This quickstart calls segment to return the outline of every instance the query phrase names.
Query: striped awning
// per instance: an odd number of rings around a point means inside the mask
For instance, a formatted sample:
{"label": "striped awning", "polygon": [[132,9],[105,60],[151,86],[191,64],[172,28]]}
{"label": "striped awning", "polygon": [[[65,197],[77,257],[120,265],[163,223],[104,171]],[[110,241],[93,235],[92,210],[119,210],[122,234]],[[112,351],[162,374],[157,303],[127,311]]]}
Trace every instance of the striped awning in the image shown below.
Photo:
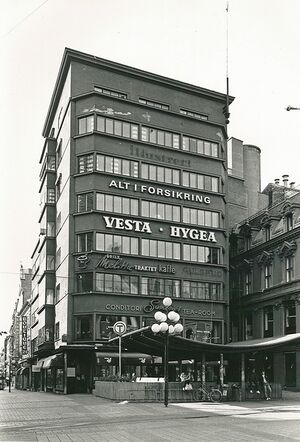
{"label": "striped awning", "polygon": [[64,363],[64,361],[63,354],[61,353],[57,354],[55,354],[39,360],[36,365],[44,369],[54,367],[63,367]]}

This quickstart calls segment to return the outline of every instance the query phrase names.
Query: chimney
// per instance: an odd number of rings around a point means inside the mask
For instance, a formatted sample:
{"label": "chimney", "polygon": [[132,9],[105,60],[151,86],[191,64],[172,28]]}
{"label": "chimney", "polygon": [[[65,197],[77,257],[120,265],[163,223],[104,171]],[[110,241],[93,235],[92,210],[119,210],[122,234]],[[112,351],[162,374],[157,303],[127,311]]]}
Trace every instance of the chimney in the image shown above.
{"label": "chimney", "polygon": [[276,185],[280,185],[280,179],[275,178],[277,179],[274,180],[275,184]]}
{"label": "chimney", "polygon": [[294,188],[295,186],[295,182],[290,182],[290,188]]}
{"label": "chimney", "polygon": [[283,182],[284,187],[287,187],[288,185],[289,174],[288,176],[287,174],[282,176]]}

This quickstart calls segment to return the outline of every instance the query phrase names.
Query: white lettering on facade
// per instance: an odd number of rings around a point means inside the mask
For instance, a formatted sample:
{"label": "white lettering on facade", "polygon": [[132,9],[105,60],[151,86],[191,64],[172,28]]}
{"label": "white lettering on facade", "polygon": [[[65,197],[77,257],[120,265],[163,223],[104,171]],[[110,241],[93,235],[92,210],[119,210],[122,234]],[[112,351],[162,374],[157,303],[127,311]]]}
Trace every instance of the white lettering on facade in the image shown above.
{"label": "white lettering on facade", "polygon": [[193,240],[197,240],[209,242],[217,242],[215,237],[215,233],[214,232],[188,228],[175,226],[170,226],[170,236],[175,237],[182,238],[186,239],[189,238]]}
{"label": "white lettering on facade", "polygon": [[109,187],[114,187],[120,189],[124,189],[128,190],[128,189],[130,185],[130,183],[125,181],[118,181],[112,180],[109,185]]}
{"label": "white lettering on facade", "polygon": [[[150,313],[154,311],[159,309],[160,305],[160,300],[156,299],[149,301],[149,304],[144,306],[139,305],[119,304],[111,304],[109,303],[105,305],[105,309],[109,311],[122,312],[140,312],[144,311],[146,313]],[[211,318],[216,316],[216,311],[211,310],[199,309],[185,308],[179,306],[176,310],[183,315],[190,316],[194,316]]]}
{"label": "white lettering on facade", "polygon": [[125,181],[112,180],[109,184],[109,188],[113,187],[117,189],[127,190],[131,190],[135,192],[146,193],[152,195],[156,195],[168,198],[172,198],[185,201],[189,201],[207,204],[211,203],[210,197],[192,193],[172,190],[168,188],[162,188],[154,186],[141,185],[135,184]]}
{"label": "white lettering on facade", "polygon": [[137,232],[148,233],[152,233],[149,222],[145,222],[137,220],[118,218],[113,217],[103,216],[104,221],[107,228],[112,228],[124,230],[132,230]]}

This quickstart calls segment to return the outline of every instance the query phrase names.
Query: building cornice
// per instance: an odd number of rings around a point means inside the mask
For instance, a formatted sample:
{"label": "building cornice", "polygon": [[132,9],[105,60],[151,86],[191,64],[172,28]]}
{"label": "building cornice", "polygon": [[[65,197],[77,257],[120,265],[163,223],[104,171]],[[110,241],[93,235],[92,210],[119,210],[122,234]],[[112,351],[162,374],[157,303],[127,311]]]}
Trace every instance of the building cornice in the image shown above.
{"label": "building cornice", "polygon": [[[71,62],[77,62],[103,68],[112,72],[121,73],[131,77],[140,78],[147,80],[153,83],[164,85],[179,90],[184,91],[215,100],[220,101],[226,104],[226,94],[218,92],[166,77],[118,63],[68,48],[65,49],[59,71],[54,88],[42,133],[44,137],[48,137],[54,115],[55,109],[58,103],[61,92],[71,64]],[[233,102],[234,98],[233,96],[229,96],[229,105]]]}
{"label": "building cornice", "polygon": [[300,238],[300,226],[283,234],[262,243],[241,253],[236,255],[231,258],[232,265],[237,265],[241,260],[246,259],[252,259],[259,255],[264,251],[270,252],[271,251],[275,251],[276,248],[281,246],[283,243],[288,242],[295,241]]}

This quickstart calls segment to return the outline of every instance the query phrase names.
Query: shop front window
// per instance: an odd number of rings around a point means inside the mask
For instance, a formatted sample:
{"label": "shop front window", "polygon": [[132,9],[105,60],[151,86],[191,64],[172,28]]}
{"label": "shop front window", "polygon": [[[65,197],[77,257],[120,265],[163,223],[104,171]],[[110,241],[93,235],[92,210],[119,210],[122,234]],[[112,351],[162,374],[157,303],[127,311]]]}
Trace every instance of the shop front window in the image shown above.
{"label": "shop front window", "polygon": [[62,369],[57,368],[56,371],[56,383],[55,381],[56,386],[56,390],[63,391],[64,389],[64,370]]}
{"label": "shop front window", "polygon": [[139,317],[131,316],[104,315],[97,315],[96,320],[96,340],[106,340],[110,339],[115,336],[113,329],[113,325],[118,321],[122,321],[126,324],[127,328],[127,332],[129,332],[138,329],[140,326],[140,321]]}
{"label": "shop front window", "polygon": [[188,339],[194,340],[202,342],[217,343],[222,343],[222,331],[221,322],[215,321],[201,321],[185,320],[185,337]]}

